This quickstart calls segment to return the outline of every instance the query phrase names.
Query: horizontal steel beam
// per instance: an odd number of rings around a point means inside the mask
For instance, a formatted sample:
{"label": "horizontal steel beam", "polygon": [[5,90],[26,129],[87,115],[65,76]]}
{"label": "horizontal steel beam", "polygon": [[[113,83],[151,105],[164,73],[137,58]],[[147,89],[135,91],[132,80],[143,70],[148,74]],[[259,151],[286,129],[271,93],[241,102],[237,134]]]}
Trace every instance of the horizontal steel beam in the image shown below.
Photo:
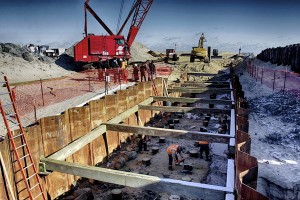
{"label": "horizontal steel beam", "polygon": [[139,109],[150,110],[154,110],[164,112],[186,112],[202,114],[204,113],[209,114],[230,114],[231,109],[221,109],[207,108],[189,107],[181,107],[163,106],[153,106],[143,105],[139,105]]}
{"label": "horizontal steel beam", "polygon": [[218,84],[228,84],[231,82],[229,81],[212,81],[208,80],[206,81],[184,81],[184,83],[196,83],[211,84],[213,83]]}
{"label": "horizontal steel beam", "polygon": [[187,75],[200,76],[217,76],[218,74],[207,73],[195,72],[187,72]]}
{"label": "horizontal steel beam", "polygon": [[178,97],[171,97],[157,96],[153,96],[153,100],[156,101],[168,101],[174,103],[172,102],[185,103],[196,103],[211,104],[228,105],[232,105],[233,101],[229,100],[215,99],[210,99],[196,98]]}
{"label": "horizontal steel beam", "polygon": [[70,174],[91,179],[105,182],[115,184],[137,188],[145,190],[152,190],[156,192],[164,192],[174,194],[179,194],[193,198],[197,198],[209,200],[223,200],[226,193],[233,193],[233,188],[224,187],[198,183],[194,182],[188,182],[179,180],[169,179],[146,175],[108,169],[104,168],[96,167],[74,163],[44,158],[40,160],[46,164],[46,169],[51,171],[55,171],[63,173]]}
{"label": "horizontal steel beam", "polygon": [[175,92],[186,93],[201,93],[206,92],[222,94],[230,93],[232,90],[233,89],[223,88],[193,88],[179,87],[175,87],[177,88],[172,88],[168,89],[168,92],[171,93]]}
{"label": "horizontal steel beam", "polygon": [[219,134],[204,132],[193,131],[189,131],[173,129],[169,129],[150,127],[146,127],[132,126],[121,124],[113,124],[105,123],[107,130],[128,133],[132,133],[151,136],[169,137],[186,139],[191,140],[199,141],[200,140],[205,140],[210,142],[221,143],[229,144],[229,141],[231,137],[230,135]]}
{"label": "horizontal steel beam", "polygon": [[210,83],[182,83],[181,86],[186,87],[202,87],[206,88],[206,87],[210,88],[208,87],[212,87],[221,88],[219,87],[225,88],[229,88],[230,84],[229,86],[229,83],[224,84]]}

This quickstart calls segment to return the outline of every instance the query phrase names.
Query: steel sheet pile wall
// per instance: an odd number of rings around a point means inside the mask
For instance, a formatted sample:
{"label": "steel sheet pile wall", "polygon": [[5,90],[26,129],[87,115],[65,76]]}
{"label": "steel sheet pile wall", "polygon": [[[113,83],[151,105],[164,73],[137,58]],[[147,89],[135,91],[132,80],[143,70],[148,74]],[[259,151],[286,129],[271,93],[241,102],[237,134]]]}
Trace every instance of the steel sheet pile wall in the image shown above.
{"label": "steel sheet pile wall", "polygon": [[[129,87],[127,90],[119,91],[114,95],[108,95],[103,99],[95,100],[91,101],[84,106],[72,108],[57,116],[46,117],[39,120],[39,124],[25,129],[29,147],[31,150],[35,164],[37,167],[41,157],[47,157],[66,146],[73,141],[85,135],[103,123],[117,116],[121,113],[143,101],[152,95],[152,82],[142,82],[135,86]],[[92,166],[104,160],[107,156],[106,148],[111,153],[131,134],[127,133],[120,133],[112,131],[108,131],[107,133],[102,135],[66,159],[66,161],[79,163]],[[64,174],[56,172],[52,172],[51,174],[42,178],[43,187],[51,199],[55,198],[71,189],[70,187],[73,182],[79,178],[72,175]],[[14,187],[15,183],[13,172],[14,170],[11,161],[9,145],[9,140],[6,139],[0,143],[0,150],[4,158],[4,164],[9,176],[9,181],[13,186],[15,195],[20,199],[24,199],[27,195],[25,190],[17,195],[23,186]],[[0,199],[9,199],[8,194],[7,182],[3,175],[4,168],[1,164],[0,171]],[[138,111],[143,123],[150,119],[152,111]],[[134,114],[123,121],[126,124],[135,125],[139,124],[137,118]],[[162,77],[155,80],[159,95],[162,95]],[[17,177],[20,181],[20,177],[17,173]]]}
{"label": "steel sheet pile wall", "polygon": [[260,200],[265,200],[269,199],[256,191],[256,186],[258,170],[258,163],[256,158],[250,155],[251,145],[251,139],[248,133],[248,113],[247,109],[248,105],[244,98],[244,94],[242,90],[242,87],[237,76],[233,76],[234,94],[235,94],[236,104],[236,152],[235,156],[236,162],[236,182],[237,200],[254,200],[252,199]]}
{"label": "steel sheet pile wall", "polygon": [[291,70],[292,70],[298,73],[300,72],[300,44],[292,44],[294,45],[289,45],[285,47],[269,48],[264,50],[259,54],[256,56],[261,60],[266,62],[270,62],[269,61],[273,64],[282,65],[287,65],[291,66]]}

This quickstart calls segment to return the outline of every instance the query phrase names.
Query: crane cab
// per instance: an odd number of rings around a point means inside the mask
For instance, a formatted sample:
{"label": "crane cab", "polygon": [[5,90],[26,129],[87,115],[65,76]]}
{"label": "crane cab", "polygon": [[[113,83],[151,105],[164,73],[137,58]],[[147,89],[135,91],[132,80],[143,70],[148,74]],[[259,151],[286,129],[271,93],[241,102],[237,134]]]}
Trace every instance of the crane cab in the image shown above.
{"label": "crane cab", "polygon": [[94,62],[98,62],[99,58],[102,58],[102,60],[107,60],[114,58],[114,57],[119,58],[124,58],[129,59],[130,55],[129,49],[127,45],[126,44],[124,36],[105,36],[89,35],[86,37],[74,46],[74,58],[76,62],[85,62],[89,63]]}

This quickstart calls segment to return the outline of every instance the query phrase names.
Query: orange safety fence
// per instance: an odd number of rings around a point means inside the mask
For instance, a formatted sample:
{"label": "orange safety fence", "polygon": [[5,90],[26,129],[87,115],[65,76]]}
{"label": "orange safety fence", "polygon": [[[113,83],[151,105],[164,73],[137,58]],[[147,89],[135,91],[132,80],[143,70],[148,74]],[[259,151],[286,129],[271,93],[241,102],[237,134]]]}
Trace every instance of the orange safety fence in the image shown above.
{"label": "orange safety fence", "polygon": [[273,89],[273,91],[295,91],[293,92],[298,93],[300,92],[299,88],[300,82],[300,74],[292,72],[281,70],[276,70],[264,67],[256,66],[255,66],[249,62],[247,64],[247,71],[250,75],[252,77],[262,84],[266,85],[268,87]]}
{"label": "orange safety fence", "polygon": [[[14,87],[16,103],[17,105],[19,114],[28,121],[28,124],[35,122],[35,114],[37,110],[53,104],[62,102],[91,92],[96,93],[103,93],[105,88],[105,84],[104,79],[101,79],[99,75],[99,70],[90,70],[70,75],[70,76],[48,80],[41,80],[30,84],[18,85]],[[126,82],[127,84],[127,80],[123,77],[117,81],[114,81],[114,79],[117,75],[111,70],[110,76],[112,77],[110,82],[109,87],[114,87],[118,85]]]}
{"label": "orange safety fence", "polygon": [[[134,81],[133,77],[133,68],[131,67],[126,69],[115,68],[111,69],[99,69],[87,70],[82,72],[59,78],[48,80],[41,80],[28,84],[18,85],[13,88],[15,95],[16,105],[17,105],[19,114],[24,121],[23,124],[30,124],[36,122],[36,114],[38,110],[54,104],[58,103],[93,92],[94,93],[105,93],[105,76],[109,77],[107,79],[109,83],[109,89],[128,82],[129,81]],[[157,65],[156,71],[156,75],[169,75],[172,71],[171,67]],[[146,74],[147,80],[150,80],[149,72]],[[139,75],[138,82],[140,79],[140,72]]]}

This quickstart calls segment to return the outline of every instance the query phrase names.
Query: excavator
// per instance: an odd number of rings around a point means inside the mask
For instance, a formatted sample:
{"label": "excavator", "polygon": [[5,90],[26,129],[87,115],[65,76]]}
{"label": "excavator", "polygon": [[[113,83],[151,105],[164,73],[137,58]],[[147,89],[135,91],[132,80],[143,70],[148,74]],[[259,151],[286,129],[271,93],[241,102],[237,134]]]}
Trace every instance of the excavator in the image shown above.
{"label": "excavator", "polygon": [[[75,62],[88,63],[93,64],[97,64],[100,60],[103,61],[115,59],[130,59],[130,48],[145,18],[154,0],[135,0],[130,10],[128,15],[120,28],[115,35],[111,30],[95,12],[89,5],[90,0],[86,0],[84,4],[85,23],[84,24],[84,38],[74,46],[74,58]],[[106,31],[109,35],[100,35],[88,34],[87,25],[87,12],[89,12]],[[133,14],[131,25],[126,40],[122,33],[124,28]],[[124,4],[124,0],[122,0],[121,7],[122,8]],[[120,21],[120,14],[119,19]]]}
{"label": "excavator", "polygon": [[195,62],[196,57],[197,58],[201,60],[199,61],[204,61],[204,63],[209,63],[209,60],[208,53],[207,49],[205,49],[203,44],[205,44],[203,43],[207,41],[206,40],[204,34],[205,33],[202,33],[199,40],[198,47],[193,47],[192,51],[191,52],[190,58],[190,62]]}

